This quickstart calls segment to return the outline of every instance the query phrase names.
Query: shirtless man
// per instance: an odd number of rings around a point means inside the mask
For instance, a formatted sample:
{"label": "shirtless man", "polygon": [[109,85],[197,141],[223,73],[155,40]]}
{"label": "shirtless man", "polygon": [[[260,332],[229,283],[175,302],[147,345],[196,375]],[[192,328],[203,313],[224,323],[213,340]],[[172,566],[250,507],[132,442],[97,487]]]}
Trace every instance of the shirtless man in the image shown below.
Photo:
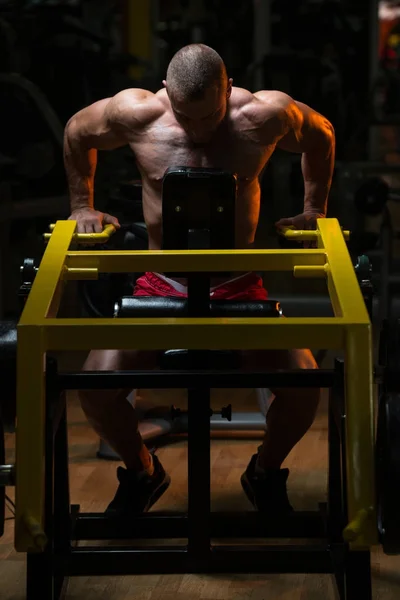
{"label": "shirtless man", "polygon": [[[254,94],[244,89],[233,87],[221,58],[213,49],[198,43],[181,48],[171,60],[162,89],[155,94],[141,89],[127,89],[110,98],[101,100],[75,114],[67,124],[65,132],[65,163],[71,198],[71,219],[76,220],[78,232],[100,232],[107,222],[120,226],[116,217],[96,211],[94,204],[94,180],[97,150],[111,150],[129,144],[142,178],[144,216],[148,231],[150,249],[161,249],[162,177],[169,166],[213,167],[236,173],[238,177],[236,248],[252,248],[259,217],[260,199],[259,177],[276,147],[302,154],[302,169],[305,191],[303,214],[278,220],[277,227],[292,225],[298,229],[315,228],[316,218],[325,217],[334,164],[335,138],[333,127],[327,119],[307,106],[278,91],[260,91]],[[127,397],[129,390],[94,390],[80,392],[81,405],[92,427],[121,457],[126,467],[117,469],[119,488],[107,511],[118,516],[147,511],[167,488],[170,480],[157,457],[149,453],[139,434],[137,416]],[[289,472],[280,465],[313,423],[321,392],[316,389],[272,389],[275,399],[269,411],[266,434],[262,445],[252,457],[241,481],[248,498],[259,511],[292,511],[287,495],[286,483]],[[157,366],[155,352],[96,350],[90,352],[84,366],[85,370],[149,369]],[[244,364],[264,368],[318,368],[309,349],[244,353]],[[263,299],[267,297],[262,280],[255,273],[247,273],[228,281],[214,280],[211,292],[214,298]],[[152,296],[185,295],[184,282],[167,279],[162,274],[148,273],[138,280],[134,294]]]}

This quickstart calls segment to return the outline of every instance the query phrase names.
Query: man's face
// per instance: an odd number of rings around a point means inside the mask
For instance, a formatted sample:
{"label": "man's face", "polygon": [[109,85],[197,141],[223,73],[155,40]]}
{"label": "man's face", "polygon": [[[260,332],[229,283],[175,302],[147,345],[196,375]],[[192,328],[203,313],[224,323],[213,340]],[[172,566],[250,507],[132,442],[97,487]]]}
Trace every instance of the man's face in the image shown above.
{"label": "man's face", "polygon": [[180,101],[179,98],[170,98],[172,109],[176,119],[193,143],[202,144],[209,142],[220,124],[226,115],[227,105],[227,101],[230,94],[230,88],[225,85],[220,87],[215,86],[206,90],[203,98],[195,101]]}

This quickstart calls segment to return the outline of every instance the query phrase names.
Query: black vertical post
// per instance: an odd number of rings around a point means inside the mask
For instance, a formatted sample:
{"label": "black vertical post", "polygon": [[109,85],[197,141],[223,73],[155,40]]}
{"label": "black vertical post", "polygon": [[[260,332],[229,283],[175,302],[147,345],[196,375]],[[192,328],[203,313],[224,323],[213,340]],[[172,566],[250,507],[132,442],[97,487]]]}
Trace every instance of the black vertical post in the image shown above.
{"label": "black vertical post", "polygon": [[345,567],[346,571],[345,576],[345,588],[346,592],[345,596],[345,600],[372,600],[371,569],[370,550],[350,551],[349,549],[346,554],[345,563]]}
{"label": "black vertical post", "polygon": [[[188,389],[188,551],[196,562],[201,561],[206,561],[210,551],[210,389],[205,387]],[[208,273],[196,273],[188,275],[188,316],[193,317],[205,317],[210,314],[210,277]],[[189,350],[189,369],[209,368],[209,350]],[[209,232],[198,232],[194,235],[189,230],[188,239],[188,248],[198,247],[209,248]]]}
{"label": "black vertical post", "polygon": [[342,423],[344,404],[344,374],[343,361],[335,359],[335,385],[331,388],[329,396],[328,429],[328,449],[329,453],[328,462],[328,504],[329,526],[329,534],[332,541],[337,542],[342,540],[342,531],[345,524],[343,489],[344,486],[342,468],[343,464],[342,447]]}
{"label": "black vertical post", "polygon": [[[163,180],[163,249],[200,249],[235,248],[235,204],[237,189],[237,180],[236,175],[216,169],[184,167],[175,167],[167,170]],[[188,553],[195,560],[197,565],[202,564],[206,568],[210,553],[210,390],[206,382],[204,387],[188,389]],[[210,315],[210,274],[202,272],[180,274],[179,277],[186,277],[188,282],[188,317],[203,318]],[[209,349],[189,349],[188,369],[203,369],[212,368]],[[179,276],[176,272],[169,276]]]}
{"label": "black vertical post", "polygon": [[344,406],[344,368],[343,361],[335,359],[335,382],[329,393],[328,426],[328,534],[331,550],[334,578],[340,600],[345,600],[345,546],[342,535],[345,520],[343,496],[342,447],[341,449],[342,435],[342,418]]}
{"label": "black vertical post", "polygon": [[188,389],[188,551],[197,562],[207,559],[210,549],[210,415],[209,411],[210,403],[210,390],[206,388]]}
{"label": "black vertical post", "polygon": [[[55,433],[54,448],[54,551],[57,558],[62,557],[64,558],[70,554],[71,550],[71,525],[70,502],[69,477],[68,441],[67,422],[66,393],[62,390],[59,402],[61,403],[61,416]],[[55,571],[55,597],[58,598],[62,592],[63,586],[67,581],[60,567],[58,565]],[[57,559],[57,565],[66,563]]]}

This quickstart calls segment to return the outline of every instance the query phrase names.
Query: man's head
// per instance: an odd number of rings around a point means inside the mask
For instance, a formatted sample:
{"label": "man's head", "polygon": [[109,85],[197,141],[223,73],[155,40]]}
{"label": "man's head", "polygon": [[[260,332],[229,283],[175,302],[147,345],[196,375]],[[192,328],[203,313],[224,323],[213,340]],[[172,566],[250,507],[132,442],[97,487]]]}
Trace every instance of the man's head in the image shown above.
{"label": "man's head", "polygon": [[173,57],[168,67],[166,81],[163,82],[166,88],[176,119],[194,142],[203,143],[208,142],[225,116],[227,108],[227,101],[231,94],[232,86],[232,80],[228,78],[224,62],[217,52],[211,48],[202,44],[191,44],[180,49]]}

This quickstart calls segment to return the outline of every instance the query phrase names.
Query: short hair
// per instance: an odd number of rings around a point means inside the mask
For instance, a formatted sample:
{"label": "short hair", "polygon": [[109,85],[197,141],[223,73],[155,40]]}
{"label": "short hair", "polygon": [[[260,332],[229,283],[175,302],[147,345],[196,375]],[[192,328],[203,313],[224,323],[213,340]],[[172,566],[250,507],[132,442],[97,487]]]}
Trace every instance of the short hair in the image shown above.
{"label": "short hair", "polygon": [[201,44],[190,44],[180,49],[173,57],[168,66],[166,79],[169,95],[181,101],[190,101],[201,100],[204,96],[206,90],[214,86],[221,87],[224,81],[227,81],[227,72],[224,62],[219,54],[213,49],[208,46]]}

